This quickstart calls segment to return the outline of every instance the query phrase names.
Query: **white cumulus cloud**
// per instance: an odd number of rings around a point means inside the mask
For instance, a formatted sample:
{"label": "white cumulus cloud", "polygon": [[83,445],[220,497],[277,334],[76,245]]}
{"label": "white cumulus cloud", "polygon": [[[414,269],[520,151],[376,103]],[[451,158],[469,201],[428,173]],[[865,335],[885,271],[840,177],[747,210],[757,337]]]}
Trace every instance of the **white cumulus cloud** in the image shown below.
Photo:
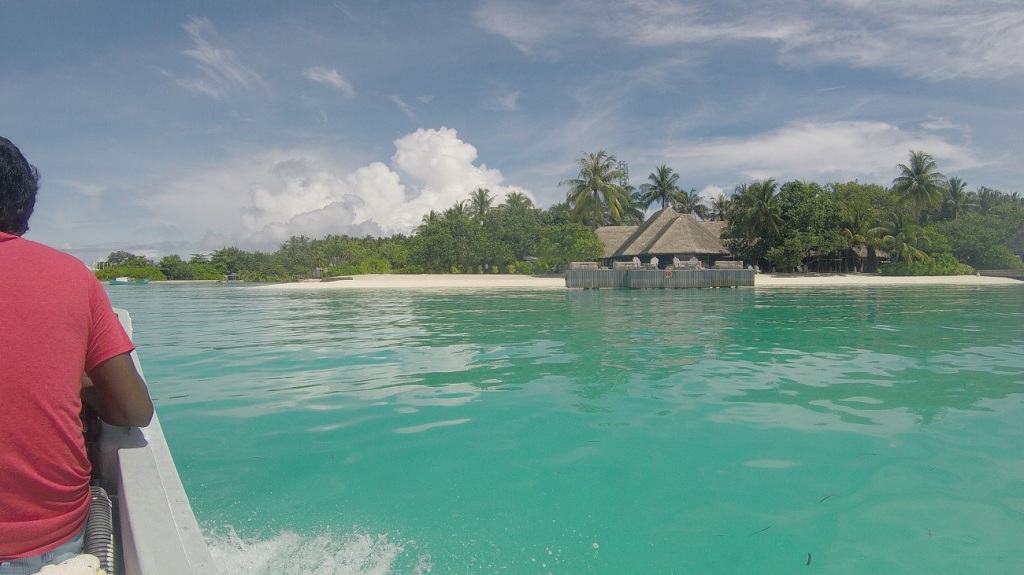
{"label": "white cumulus cloud", "polygon": [[442,211],[467,198],[475,188],[487,188],[498,199],[515,190],[535,199],[527,189],[506,185],[500,171],[478,162],[477,148],[459,138],[456,130],[444,127],[437,129],[421,129],[397,139],[390,166],[379,160],[353,170],[338,165],[330,150],[274,150],[237,158],[206,170],[200,170],[167,187],[150,208],[168,220],[188,222],[195,237],[206,236],[209,250],[233,244],[246,249],[273,249],[291,236],[304,235],[315,238],[333,233],[355,236],[412,233],[429,210]]}

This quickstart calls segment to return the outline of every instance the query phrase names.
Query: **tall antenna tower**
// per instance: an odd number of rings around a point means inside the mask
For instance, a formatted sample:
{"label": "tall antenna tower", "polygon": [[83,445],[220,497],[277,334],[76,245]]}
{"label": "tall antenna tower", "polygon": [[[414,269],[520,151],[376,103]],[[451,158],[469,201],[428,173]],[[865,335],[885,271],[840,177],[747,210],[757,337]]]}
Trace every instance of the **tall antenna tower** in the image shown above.
{"label": "tall antenna tower", "polygon": [[620,186],[624,187],[628,186],[629,177],[628,170],[628,166],[627,162],[623,161],[619,161],[617,169],[620,173]]}

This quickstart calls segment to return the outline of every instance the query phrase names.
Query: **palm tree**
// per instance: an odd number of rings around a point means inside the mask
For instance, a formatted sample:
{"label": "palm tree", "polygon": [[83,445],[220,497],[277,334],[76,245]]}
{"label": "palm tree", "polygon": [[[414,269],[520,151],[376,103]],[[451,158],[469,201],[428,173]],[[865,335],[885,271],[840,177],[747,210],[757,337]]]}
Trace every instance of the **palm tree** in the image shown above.
{"label": "palm tree", "polygon": [[772,177],[766,180],[756,181],[748,185],[737,186],[727,218],[729,223],[727,232],[734,250],[747,259],[760,264],[770,249],[779,243],[781,237],[782,217],[778,193],[779,185]]}
{"label": "palm tree", "polygon": [[782,223],[781,214],[781,207],[778,200],[778,183],[773,177],[765,180],[756,181],[745,187],[743,193],[738,197],[734,197],[734,203],[738,204],[735,213],[737,223],[757,232],[754,236],[766,239],[770,238],[774,239],[780,236]]}
{"label": "palm tree", "polygon": [[982,215],[989,215],[1000,202],[1002,193],[998,191],[981,185],[974,194],[977,200],[978,210]]}
{"label": "palm tree", "polygon": [[944,212],[948,219],[953,220],[972,211],[977,208],[976,198],[971,195],[967,192],[967,183],[956,177],[948,178],[947,184],[944,190]]}
{"label": "palm tree", "polygon": [[475,219],[480,219],[492,206],[493,200],[488,189],[484,188],[478,188],[470,194],[470,200],[469,209]]}
{"label": "palm tree", "polygon": [[866,265],[854,266],[856,271],[875,271],[877,261],[874,238],[871,232],[872,226],[865,210],[849,208],[844,210],[841,221],[842,232],[848,243],[848,257],[856,263],[860,263],[859,247],[866,247],[867,252]]}
{"label": "palm tree", "polygon": [[445,210],[442,215],[442,219],[454,220],[466,218],[470,217],[470,210],[465,201],[461,201],[454,204],[452,207]]}
{"label": "palm tree", "polygon": [[704,220],[709,219],[709,211],[707,206],[703,204],[703,200],[695,189],[692,189],[688,192],[684,191],[680,191],[675,195],[673,203],[675,210],[681,213],[693,214]]}
{"label": "palm tree", "polygon": [[430,210],[429,212],[422,217],[420,226],[418,226],[417,231],[421,232],[428,227],[433,224],[437,223],[442,217],[439,213],[434,210]]}
{"label": "palm tree", "polygon": [[1012,192],[1006,197],[1010,205],[1015,208],[1024,207],[1024,197],[1018,192]]}
{"label": "palm tree", "polygon": [[893,191],[906,201],[913,205],[915,216],[919,216],[922,209],[939,205],[942,200],[946,177],[937,170],[937,165],[932,156],[924,152],[911,150],[908,164],[901,164],[897,166],[902,173],[893,180]]}
{"label": "palm tree", "polygon": [[717,197],[711,201],[711,210],[710,215],[712,220],[724,221],[729,210],[732,200],[724,195],[722,192]]}
{"label": "palm tree", "polygon": [[534,207],[532,200],[522,192],[513,191],[506,194],[505,199],[505,205],[512,209],[526,209]]}
{"label": "palm tree", "polygon": [[928,243],[927,237],[923,235],[920,228],[902,213],[895,213],[887,223],[872,229],[870,233],[877,238],[879,243],[893,258],[893,263],[904,261],[911,265],[914,261],[926,261],[930,257],[921,249],[927,247]]}
{"label": "palm tree", "polygon": [[656,202],[660,202],[662,210],[669,205],[680,191],[678,185],[679,175],[666,165],[662,165],[648,176],[649,183],[642,184],[639,189],[640,193],[641,205],[645,211]]}
{"label": "palm tree", "polygon": [[641,225],[645,220],[645,209],[642,192],[636,190],[633,186],[625,185],[623,189],[629,199],[623,210],[621,223],[624,225]]}
{"label": "palm tree", "polygon": [[625,174],[623,167],[615,157],[602,150],[595,153],[586,153],[577,160],[580,170],[577,178],[562,181],[559,185],[569,187],[565,198],[578,219],[594,228],[604,224],[610,219],[617,224],[621,222],[624,208],[628,206],[629,198],[621,184]]}

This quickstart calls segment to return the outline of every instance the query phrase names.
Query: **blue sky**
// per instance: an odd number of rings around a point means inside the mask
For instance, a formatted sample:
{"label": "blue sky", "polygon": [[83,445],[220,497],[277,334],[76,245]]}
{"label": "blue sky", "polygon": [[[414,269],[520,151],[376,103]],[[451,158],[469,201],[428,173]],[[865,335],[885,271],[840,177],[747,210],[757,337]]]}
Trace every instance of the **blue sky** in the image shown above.
{"label": "blue sky", "polygon": [[443,210],[483,186],[500,198],[510,191],[524,191],[542,208],[565,199],[558,182],[576,175],[580,154],[604,149],[629,163],[632,184],[639,185],[661,163],[681,173],[681,184],[711,197],[754,179],[869,182],[889,185],[912,148],[933,154],[944,174],[1007,192],[1024,191],[1024,5],[1018,0],[778,0],[769,2],[708,0],[248,2],[0,1],[0,134],[14,141],[44,176],[29,237],[91,262],[119,249],[154,257],[205,252],[227,246],[271,251],[291,235],[410,233],[429,209]]}

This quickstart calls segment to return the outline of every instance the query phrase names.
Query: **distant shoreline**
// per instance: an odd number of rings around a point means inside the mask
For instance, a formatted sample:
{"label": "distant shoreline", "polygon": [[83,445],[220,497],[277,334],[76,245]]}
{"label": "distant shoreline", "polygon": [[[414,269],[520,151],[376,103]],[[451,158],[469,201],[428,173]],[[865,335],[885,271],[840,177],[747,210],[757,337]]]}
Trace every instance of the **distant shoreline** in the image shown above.
{"label": "distant shoreline", "polygon": [[[492,274],[429,274],[415,275],[393,274],[347,276],[343,279],[334,277],[331,281],[311,280],[307,281],[259,286],[259,289],[298,290],[393,289],[566,289],[564,277],[560,275],[540,276]],[[946,285],[1011,285],[1024,283],[1016,279],[972,275],[956,276],[882,276],[870,274],[756,274],[754,288],[797,287],[885,286]]]}

